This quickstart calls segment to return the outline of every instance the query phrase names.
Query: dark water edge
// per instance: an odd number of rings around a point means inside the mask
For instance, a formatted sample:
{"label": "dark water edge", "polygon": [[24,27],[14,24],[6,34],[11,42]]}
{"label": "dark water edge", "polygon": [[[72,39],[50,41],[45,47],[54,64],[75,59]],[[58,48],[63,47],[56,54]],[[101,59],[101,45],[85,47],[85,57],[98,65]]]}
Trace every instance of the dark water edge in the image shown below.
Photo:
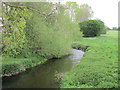
{"label": "dark water edge", "polygon": [[80,50],[72,49],[73,54],[69,56],[59,59],[54,59],[50,60],[47,62],[41,65],[39,65],[36,67],[29,69],[26,71],[18,75],[13,76],[9,77],[3,77],[2,80],[2,86],[3,90],[5,88],[59,88],[60,86],[60,82],[66,73],[70,71],[77,63],[79,63],[81,58],[83,57],[84,53],[84,52]]}

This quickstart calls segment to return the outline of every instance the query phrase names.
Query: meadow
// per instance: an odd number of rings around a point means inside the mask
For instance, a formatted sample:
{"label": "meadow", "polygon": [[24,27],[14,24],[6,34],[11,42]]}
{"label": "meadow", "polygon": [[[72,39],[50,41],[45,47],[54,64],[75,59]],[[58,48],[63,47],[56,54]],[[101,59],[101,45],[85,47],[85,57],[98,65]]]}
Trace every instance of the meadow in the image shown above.
{"label": "meadow", "polygon": [[78,45],[78,49],[80,45],[84,46],[88,46],[88,47],[85,54],[82,59],[81,62],[68,73],[65,76],[62,82],[61,87],[62,88],[117,88],[118,86],[118,31],[109,30],[107,33],[97,37],[89,38],[83,38],[75,42],[77,48]]}

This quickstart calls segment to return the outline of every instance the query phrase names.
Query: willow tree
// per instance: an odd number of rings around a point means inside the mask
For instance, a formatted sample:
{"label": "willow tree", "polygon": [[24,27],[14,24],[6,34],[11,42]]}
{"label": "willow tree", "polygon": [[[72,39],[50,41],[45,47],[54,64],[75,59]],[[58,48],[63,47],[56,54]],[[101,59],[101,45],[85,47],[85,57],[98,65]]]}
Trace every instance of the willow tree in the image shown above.
{"label": "willow tree", "polygon": [[[30,46],[33,46],[32,49],[35,52],[33,53],[37,53],[45,57],[47,57],[46,56],[50,58],[53,57],[60,57],[64,55],[70,54],[71,52],[71,47],[73,40],[79,35],[77,35],[79,32],[79,26],[70,19],[68,14],[65,11],[66,9],[64,5],[48,3],[46,3],[41,5],[45,5],[41,7],[43,8],[38,9],[38,11],[44,11],[42,12],[47,13],[47,15],[41,16],[36,12],[33,13],[33,16],[32,16],[30,21],[28,22],[32,22],[27,24],[29,24],[28,27],[29,28],[28,31],[31,31],[29,35],[31,34],[32,36],[33,37],[28,39],[32,40],[32,43],[30,43]],[[47,10],[46,6],[49,7],[49,10]],[[37,7],[37,3],[35,6]],[[29,27],[31,26],[32,28]]]}

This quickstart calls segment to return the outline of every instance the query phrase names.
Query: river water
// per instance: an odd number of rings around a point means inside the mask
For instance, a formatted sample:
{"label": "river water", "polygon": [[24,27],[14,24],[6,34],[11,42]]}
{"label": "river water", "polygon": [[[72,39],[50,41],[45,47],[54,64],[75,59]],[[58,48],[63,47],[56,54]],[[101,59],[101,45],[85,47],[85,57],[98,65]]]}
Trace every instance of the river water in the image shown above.
{"label": "river water", "polygon": [[29,69],[26,71],[18,75],[13,76],[9,77],[4,77],[2,81],[2,88],[59,88],[60,86],[60,82],[64,75],[68,72],[78,63],[79,63],[81,58],[83,57],[84,53],[84,52],[80,50],[72,49],[73,54],[69,56],[65,57],[61,59],[56,59],[50,60],[43,64],[33,68]]}

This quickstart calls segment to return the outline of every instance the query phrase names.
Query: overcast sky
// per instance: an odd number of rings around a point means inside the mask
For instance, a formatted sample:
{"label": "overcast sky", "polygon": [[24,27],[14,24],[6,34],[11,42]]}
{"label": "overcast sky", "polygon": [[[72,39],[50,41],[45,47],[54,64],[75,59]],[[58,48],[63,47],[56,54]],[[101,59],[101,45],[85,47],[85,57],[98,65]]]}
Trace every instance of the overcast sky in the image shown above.
{"label": "overcast sky", "polygon": [[83,4],[86,3],[91,6],[93,11],[94,11],[94,14],[93,18],[96,19],[101,19],[103,22],[104,20],[104,22],[107,26],[111,28],[114,27],[118,27],[118,3],[120,0],[62,0],[63,2],[70,1],[75,1],[79,4]]}

